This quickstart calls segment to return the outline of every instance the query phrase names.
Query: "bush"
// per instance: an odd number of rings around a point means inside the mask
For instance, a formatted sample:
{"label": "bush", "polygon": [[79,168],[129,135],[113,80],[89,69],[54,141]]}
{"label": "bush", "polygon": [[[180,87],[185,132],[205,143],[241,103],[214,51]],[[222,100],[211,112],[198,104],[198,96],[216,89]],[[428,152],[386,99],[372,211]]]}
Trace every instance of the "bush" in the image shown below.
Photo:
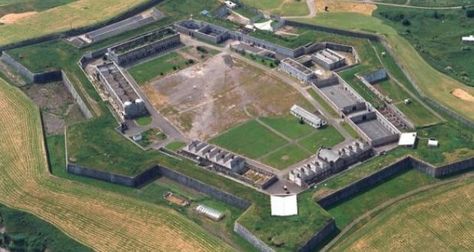
{"label": "bush", "polygon": [[466,17],[470,18],[474,18],[474,9],[470,9],[466,11]]}
{"label": "bush", "polygon": [[403,18],[402,25],[406,26],[410,26],[411,24],[410,20],[409,20],[405,18],[404,20]]}

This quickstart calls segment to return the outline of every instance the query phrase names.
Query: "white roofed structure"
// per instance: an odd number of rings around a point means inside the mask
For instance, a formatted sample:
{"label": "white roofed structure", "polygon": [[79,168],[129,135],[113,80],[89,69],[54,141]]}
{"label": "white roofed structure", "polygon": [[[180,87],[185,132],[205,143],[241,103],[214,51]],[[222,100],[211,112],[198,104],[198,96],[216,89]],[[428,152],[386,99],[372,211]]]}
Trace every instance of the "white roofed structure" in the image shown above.
{"label": "white roofed structure", "polygon": [[417,136],[417,133],[415,132],[411,132],[407,133],[402,133],[400,136],[398,145],[400,146],[409,147],[413,148],[415,145],[416,140]]}
{"label": "white roofed structure", "polygon": [[466,36],[462,37],[462,42],[473,43],[474,43],[474,35],[469,35],[471,36]]}
{"label": "white roofed structure", "polygon": [[210,207],[203,205],[198,205],[195,210],[199,213],[204,215],[209,218],[215,221],[219,221],[220,220],[224,217],[224,213]]}
{"label": "white roofed structure", "polygon": [[319,128],[327,124],[327,122],[323,120],[314,114],[297,105],[293,105],[290,111],[291,114],[300,119],[303,119],[305,123],[309,124],[310,125],[315,128]]}
{"label": "white roofed structure", "polygon": [[290,216],[297,215],[298,213],[297,196],[296,194],[294,195],[272,195],[270,196],[271,202],[271,215],[274,216]]}

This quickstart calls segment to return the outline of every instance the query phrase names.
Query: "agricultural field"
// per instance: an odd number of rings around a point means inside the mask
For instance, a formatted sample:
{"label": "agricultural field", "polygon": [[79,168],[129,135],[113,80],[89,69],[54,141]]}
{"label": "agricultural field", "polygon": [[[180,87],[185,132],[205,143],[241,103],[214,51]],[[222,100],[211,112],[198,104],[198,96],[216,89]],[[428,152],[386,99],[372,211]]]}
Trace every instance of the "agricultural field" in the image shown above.
{"label": "agricultural field", "polygon": [[474,219],[472,212],[474,185],[472,176],[458,181],[445,184],[417,194],[398,202],[374,216],[366,223],[354,232],[341,239],[331,250],[336,251],[398,250],[404,248],[409,248],[415,250],[458,250],[469,251],[474,249],[473,237]]}
{"label": "agricultural field", "polygon": [[208,234],[196,224],[178,215],[170,209],[154,205],[109,191],[75,182],[62,179],[50,175],[47,166],[41,126],[38,110],[27,97],[1,79],[0,84],[0,96],[1,106],[0,117],[6,119],[0,121],[1,130],[0,135],[3,140],[0,144],[0,149],[3,154],[0,157],[0,169],[3,176],[0,185],[1,196],[0,203],[18,209],[32,213],[54,225],[71,237],[95,250],[133,250],[139,247],[145,250],[167,249],[202,250],[229,250],[228,245]]}
{"label": "agricultural field", "polygon": [[397,4],[409,6],[433,7],[448,7],[455,6],[470,5],[474,4],[474,1],[470,0],[418,0],[414,1],[400,0],[375,0],[376,2],[393,4]]}
{"label": "agricultural field", "polygon": [[245,156],[262,162],[272,167],[279,169],[284,169],[315,154],[318,149],[323,146],[328,147],[332,147],[343,141],[344,137],[334,128],[330,126],[319,129],[315,129],[308,125],[302,124],[297,119],[290,115],[284,117],[275,117],[259,118],[252,120],[233,128],[210,140],[211,143],[221,146],[227,149]]}
{"label": "agricultural field", "polygon": [[192,139],[209,139],[229,129],[238,124],[259,116],[275,116],[287,114],[293,104],[298,104],[304,107],[310,107],[310,105],[298,91],[279,79],[267,73],[263,70],[250,65],[244,61],[221,52],[200,64],[195,65],[155,81],[142,87],[149,100],[157,110],[175,125],[188,137]]}
{"label": "agricultural field", "polygon": [[0,0],[0,23],[7,23],[5,24],[13,23],[20,19],[37,13],[43,11],[63,5],[73,2],[78,0]]}
{"label": "agricultural field", "polygon": [[[426,62],[423,58],[410,43],[409,41],[404,38],[393,28],[377,18],[353,13],[325,13],[313,19],[304,19],[304,22],[314,23],[331,27],[375,33],[385,35],[387,41],[391,46],[392,55],[403,69],[406,71],[416,85],[424,92],[427,97],[436,101],[471,120],[474,119],[474,106],[466,106],[466,101],[459,98],[451,94],[455,89],[461,89],[469,94],[474,93],[473,89],[438,71]],[[345,22],[348,18],[352,22]],[[432,87],[436,84],[436,88]]]}
{"label": "agricultural field", "polygon": [[46,250],[51,251],[92,251],[91,249],[79,243],[66,235],[52,225],[38,218],[31,214],[0,205],[0,251],[2,248],[14,251],[42,251]]}
{"label": "agricultural field", "polygon": [[[145,0],[134,1],[128,0],[109,0],[103,1],[85,0],[71,2],[67,4],[56,7],[57,8],[48,9],[18,20],[9,24],[0,25],[0,32],[2,35],[0,39],[0,45],[3,45],[48,34],[67,30],[93,24],[104,21],[124,12],[134,6],[144,3]],[[49,29],[42,29],[47,26]],[[29,32],[24,33],[25,29]]]}

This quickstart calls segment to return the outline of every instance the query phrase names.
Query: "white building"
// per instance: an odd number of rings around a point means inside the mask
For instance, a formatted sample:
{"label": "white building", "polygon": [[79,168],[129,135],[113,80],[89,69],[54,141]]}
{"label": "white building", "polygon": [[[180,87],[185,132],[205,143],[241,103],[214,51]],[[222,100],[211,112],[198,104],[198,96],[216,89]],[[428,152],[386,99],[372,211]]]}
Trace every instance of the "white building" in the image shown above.
{"label": "white building", "polygon": [[462,37],[462,42],[467,43],[474,43],[474,35],[469,35],[471,36],[466,36]]}
{"label": "white building", "polygon": [[221,212],[213,208],[203,205],[198,205],[195,209],[197,212],[215,221],[218,221],[225,217],[224,213]]}
{"label": "white building", "polygon": [[417,133],[415,132],[412,132],[408,133],[402,133],[400,136],[398,145],[401,146],[410,148],[414,148],[415,146],[416,141],[417,137]]}
{"label": "white building", "polygon": [[314,114],[308,111],[297,105],[293,105],[290,111],[290,113],[299,119],[301,119],[306,123],[311,126],[315,128],[319,128],[327,124],[327,122],[323,120]]}
{"label": "white building", "polygon": [[290,216],[297,215],[298,213],[297,195],[293,195],[272,195],[270,196],[271,204],[271,215],[274,216]]}

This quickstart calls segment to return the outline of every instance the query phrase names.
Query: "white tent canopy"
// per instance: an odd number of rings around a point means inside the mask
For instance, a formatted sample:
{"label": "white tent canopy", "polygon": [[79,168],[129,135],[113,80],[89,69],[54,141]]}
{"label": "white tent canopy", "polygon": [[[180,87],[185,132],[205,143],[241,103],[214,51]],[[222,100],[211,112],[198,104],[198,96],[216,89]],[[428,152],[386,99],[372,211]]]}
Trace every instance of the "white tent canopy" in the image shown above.
{"label": "white tent canopy", "polygon": [[271,31],[271,32],[273,31],[273,27],[271,25],[273,21],[271,20],[268,21],[260,23],[256,23],[255,22],[254,27],[260,30]]}
{"label": "white tent canopy", "polygon": [[297,196],[296,194],[294,195],[271,195],[271,215],[274,216],[289,216],[298,215]]}

